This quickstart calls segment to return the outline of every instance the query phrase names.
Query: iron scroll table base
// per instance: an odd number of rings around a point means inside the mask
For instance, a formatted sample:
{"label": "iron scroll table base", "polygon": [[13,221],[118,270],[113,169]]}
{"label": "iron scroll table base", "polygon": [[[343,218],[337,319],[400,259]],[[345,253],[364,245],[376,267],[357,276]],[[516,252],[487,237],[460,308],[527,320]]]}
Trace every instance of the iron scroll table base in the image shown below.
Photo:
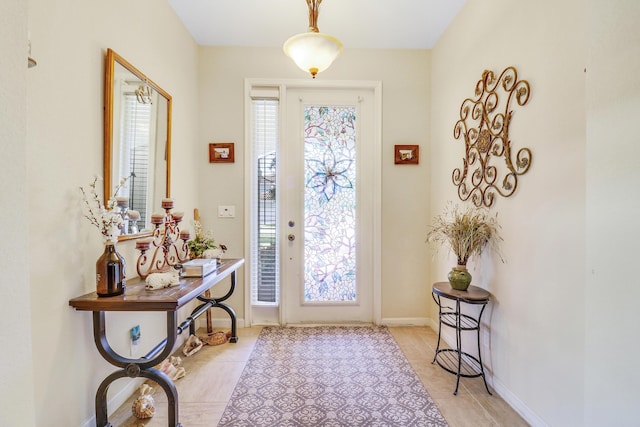
{"label": "iron scroll table base", "polygon": [[[70,300],[68,304],[77,310],[92,311],[94,340],[98,351],[105,360],[120,369],[107,376],[98,387],[95,400],[96,422],[97,427],[113,427],[108,420],[107,403],[108,388],[115,380],[126,377],[134,378],[141,377],[155,381],[166,392],[168,407],[168,427],[183,427],[179,422],[178,395],[175,385],[170,377],[154,367],[171,355],[174,351],[178,335],[188,328],[191,334],[195,334],[195,320],[211,308],[220,308],[227,312],[231,319],[231,336],[229,341],[234,343],[238,341],[236,325],[236,315],[232,308],[223,303],[234,293],[236,282],[236,270],[244,263],[244,259],[228,259],[221,262],[216,272],[202,278],[182,278],[179,286],[152,291],[147,291],[144,287],[145,283],[139,280],[132,283],[128,283],[125,294],[112,297],[98,297],[95,292]],[[166,337],[145,355],[137,359],[125,358],[114,351],[107,340],[105,315],[106,311],[166,311]],[[228,276],[231,280],[230,289],[222,298],[209,298],[207,291]],[[182,323],[178,324],[178,309],[195,299],[202,301]]]}
{"label": "iron scroll table base", "polygon": [[[492,396],[487,383],[482,361],[480,343],[480,328],[482,315],[490,298],[489,292],[479,287],[471,286],[465,291],[453,290],[448,282],[438,282],[433,285],[432,296],[439,308],[438,343],[432,363],[436,363],[445,370],[456,375],[456,386],[453,394],[457,395],[461,377],[471,378],[482,377],[487,392]],[[462,331],[476,331],[477,338],[478,358],[462,350]],[[443,325],[453,328],[456,334],[456,348],[440,348]],[[482,305],[477,318],[461,312],[461,303]],[[455,308],[448,307],[443,305],[442,298],[455,301]]]}

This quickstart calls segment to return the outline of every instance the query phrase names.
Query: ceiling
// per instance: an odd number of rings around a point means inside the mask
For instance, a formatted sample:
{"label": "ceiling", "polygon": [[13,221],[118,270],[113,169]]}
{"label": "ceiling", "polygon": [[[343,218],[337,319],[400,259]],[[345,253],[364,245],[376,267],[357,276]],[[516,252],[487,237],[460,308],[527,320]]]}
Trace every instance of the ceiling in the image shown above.
{"label": "ceiling", "polygon": [[[428,49],[432,47],[467,0],[324,0],[319,9],[318,26],[321,32],[329,34],[341,40],[345,49],[356,48]],[[210,46],[262,46],[279,47],[292,35],[308,31],[308,8],[305,0],[167,0],[171,6],[199,45]]]}

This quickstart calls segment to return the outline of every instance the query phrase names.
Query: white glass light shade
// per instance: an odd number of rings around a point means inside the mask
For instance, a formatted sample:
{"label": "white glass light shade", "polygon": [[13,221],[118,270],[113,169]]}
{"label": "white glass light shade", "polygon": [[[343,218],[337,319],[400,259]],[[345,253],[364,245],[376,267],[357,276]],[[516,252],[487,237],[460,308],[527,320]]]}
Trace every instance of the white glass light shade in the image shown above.
{"label": "white glass light shade", "polygon": [[315,78],[316,74],[327,69],[342,51],[342,45],[339,40],[327,34],[316,32],[308,32],[293,36],[286,41],[283,47],[284,51],[296,64],[302,70],[308,72]]}

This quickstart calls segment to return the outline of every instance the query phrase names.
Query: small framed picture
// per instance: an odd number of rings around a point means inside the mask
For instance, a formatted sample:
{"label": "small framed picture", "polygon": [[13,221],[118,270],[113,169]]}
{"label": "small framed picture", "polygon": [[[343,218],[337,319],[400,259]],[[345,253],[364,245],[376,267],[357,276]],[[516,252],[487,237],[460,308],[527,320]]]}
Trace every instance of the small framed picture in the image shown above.
{"label": "small framed picture", "polygon": [[419,145],[394,145],[394,164],[419,164]]}
{"label": "small framed picture", "polygon": [[234,143],[209,143],[209,163],[234,163]]}

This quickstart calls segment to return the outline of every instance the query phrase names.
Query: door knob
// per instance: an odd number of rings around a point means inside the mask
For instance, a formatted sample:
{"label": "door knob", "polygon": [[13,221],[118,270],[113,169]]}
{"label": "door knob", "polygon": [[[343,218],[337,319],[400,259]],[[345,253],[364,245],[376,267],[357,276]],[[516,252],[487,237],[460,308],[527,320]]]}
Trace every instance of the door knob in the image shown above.
{"label": "door knob", "polygon": [[288,236],[288,240],[290,241],[294,241],[295,239],[295,235],[293,234],[289,234]]}

